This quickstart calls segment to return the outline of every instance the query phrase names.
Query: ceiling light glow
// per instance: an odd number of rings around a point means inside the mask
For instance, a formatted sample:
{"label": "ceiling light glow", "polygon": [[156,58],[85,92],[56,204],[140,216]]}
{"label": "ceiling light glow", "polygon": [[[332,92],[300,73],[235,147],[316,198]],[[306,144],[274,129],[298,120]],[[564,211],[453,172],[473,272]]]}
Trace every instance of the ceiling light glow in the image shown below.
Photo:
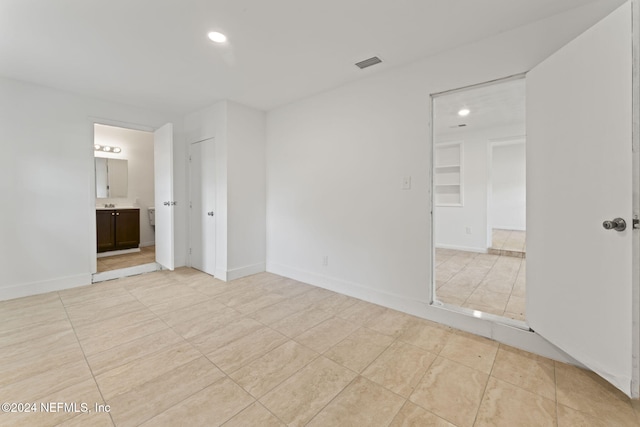
{"label": "ceiling light glow", "polygon": [[466,108],[464,108],[458,111],[458,115],[464,117],[470,114],[470,110]]}
{"label": "ceiling light glow", "polygon": [[209,32],[208,34],[208,38],[212,41],[218,43],[224,43],[227,39],[227,38],[224,34],[217,32]]}

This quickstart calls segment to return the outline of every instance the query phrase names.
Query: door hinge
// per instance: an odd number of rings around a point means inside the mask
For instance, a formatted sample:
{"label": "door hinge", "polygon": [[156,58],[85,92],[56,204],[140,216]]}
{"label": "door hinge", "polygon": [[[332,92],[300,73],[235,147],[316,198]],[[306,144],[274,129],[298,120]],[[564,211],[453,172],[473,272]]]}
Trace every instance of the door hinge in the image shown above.
{"label": "door hinge", "polygon": [[640,229],[640,220],[638,216],[639,215],[635,215],[632,221],[633,227],[631,228],[636,229]]}
{"label": "door hinge", "polygon": [[189,156],[189,162],[193,161],[192,160],[192,158],[190,154]]}
{"label": "door hinge", "polygon": [[192,202],[189,202],[189,208],[192,208]]}
{"label": "door hinge", "polygon": [[192,252],[192,250],[190,247],[189,249],[189,253],[191,256]]}

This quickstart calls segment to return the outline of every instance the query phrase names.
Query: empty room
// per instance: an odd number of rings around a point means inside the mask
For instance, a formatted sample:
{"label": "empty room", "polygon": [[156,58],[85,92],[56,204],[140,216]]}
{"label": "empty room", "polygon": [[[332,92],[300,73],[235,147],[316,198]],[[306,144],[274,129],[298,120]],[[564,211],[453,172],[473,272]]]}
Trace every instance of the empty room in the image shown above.
{"label": "empty room", "polygon": [[639,426],[640,416],[640,0],[328,1],[318,2],[241,0],[129,1],[3,0],[0,6],[0,184],[4,200],[0,225],[0,424],[8,426],[458,426]]}

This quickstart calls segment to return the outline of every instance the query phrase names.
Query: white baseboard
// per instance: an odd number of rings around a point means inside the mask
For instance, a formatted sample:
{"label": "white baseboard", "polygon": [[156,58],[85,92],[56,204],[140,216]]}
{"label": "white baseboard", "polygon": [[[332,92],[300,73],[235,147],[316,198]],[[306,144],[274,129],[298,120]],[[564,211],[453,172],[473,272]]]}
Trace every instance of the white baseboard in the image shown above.
{"label": "white baseboard", "polygon": [[460,246],[456,245],[440,244],[436,243],[435,247],[441,249],[448,249],[464,251],[468,252],[483,253],[488,253],[488,248],[470,247]]}
{"label": "white baseboard", "polygon": [[7,300],[56,291],[77,287],[89,285],[91,284],[91,274],[87,273],[73,276],[69,276],[50,280],[29,283],[1,288],[0,289],[0,300]]}
{"label": "white baseboard", "polygon": [[526,231],[526,228],[522,227],[504,226],[493,226],[490,228],[494,229],[498,229],[506,231]]}
{"label": "white baseboard", "polygon": [[243,277],[259,273],[265,271],[266,269],[265,263],[259,263],[252,265],[243,267],[230,270],[226,271],[226,280],[231,281]]}
{"label": "white baseboard", "polygon": [[140,252],[140,248],[131,248],[133,249],[118,250],[99,253],[97,253],[97,258],[100,258],[125,254],[132,253]]}
{"label": "white baseboard", "polygon": [[214,272],[214,277],[218,279],[226,282],[227,280],[227,271],[222,269],[216,269]]}
{"label": "white baseboard", "polygon": [[492,339],[505,344],[549,358],[579,366],[583,366],[578,362],[537,334],[529,330],[524,322],[515,322],[508,319],[500,321],[498,316],[480,314],[479,318],[472,315],[472,311],[435,304],[431,304],[428,297],[428,284],[425,280],[425,299],[411,299],[400,295],[379,290],[360,284],[276,263],[267,263],[266,271],[366,301],[449,326],[461,330]]}

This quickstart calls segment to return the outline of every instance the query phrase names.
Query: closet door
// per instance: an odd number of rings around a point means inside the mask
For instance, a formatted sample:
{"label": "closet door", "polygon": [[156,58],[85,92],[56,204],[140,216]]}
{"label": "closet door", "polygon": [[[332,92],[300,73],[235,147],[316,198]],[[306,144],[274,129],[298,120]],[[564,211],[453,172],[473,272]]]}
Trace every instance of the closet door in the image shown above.
{"label": "closet door", "polygon": [[189,158],[190,174],[190,263],[192,267],[214,276],[215,266],[215,227],[216,223],[215,202],[215,151],[214,138],[191,144]]}

